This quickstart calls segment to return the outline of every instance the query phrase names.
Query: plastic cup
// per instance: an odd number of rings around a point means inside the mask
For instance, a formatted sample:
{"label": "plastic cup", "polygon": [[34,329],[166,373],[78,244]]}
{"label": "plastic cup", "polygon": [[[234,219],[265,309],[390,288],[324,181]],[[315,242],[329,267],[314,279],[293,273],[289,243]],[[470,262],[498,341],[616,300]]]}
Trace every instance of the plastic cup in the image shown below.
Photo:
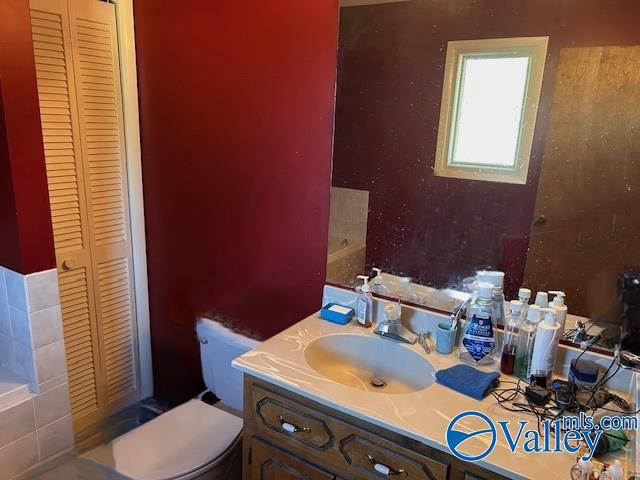
{"label": "plastic cup", "polygon": [[436,338],[436,352],[444,354],[450,354],[453,350],[454,345],[457,331],[457,328],[453,330],[450,329],[451,325],[450,323],[441,323],[437,325]]}

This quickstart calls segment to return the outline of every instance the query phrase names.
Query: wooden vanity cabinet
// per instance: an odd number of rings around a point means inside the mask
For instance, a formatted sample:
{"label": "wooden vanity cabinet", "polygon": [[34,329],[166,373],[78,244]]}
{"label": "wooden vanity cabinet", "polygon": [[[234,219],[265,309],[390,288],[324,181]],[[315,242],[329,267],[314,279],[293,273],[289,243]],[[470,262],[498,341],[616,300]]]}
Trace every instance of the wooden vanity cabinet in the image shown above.
{"label": "wooden vanity cabinet", "polygon": [[353,480],[394,478],[412,480],[501,480],[506,478],[460,460],[455,457],[398,434],[337,411],[251,376],[245,374],[244,404],[243,480],[287,480],[291,479],[324,480],[330,479]]}

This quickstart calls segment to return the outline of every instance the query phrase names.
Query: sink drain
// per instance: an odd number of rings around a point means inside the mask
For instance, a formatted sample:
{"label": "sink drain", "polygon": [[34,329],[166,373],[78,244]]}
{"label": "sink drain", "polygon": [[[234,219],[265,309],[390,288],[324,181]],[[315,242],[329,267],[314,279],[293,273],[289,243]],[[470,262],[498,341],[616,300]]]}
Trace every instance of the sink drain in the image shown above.
{"label": "sink drain", "polygon": [[371,379],[370,383],[373,387],[378,388],[382,388],[386,386],[386,382],[379,378],[375,377]]}

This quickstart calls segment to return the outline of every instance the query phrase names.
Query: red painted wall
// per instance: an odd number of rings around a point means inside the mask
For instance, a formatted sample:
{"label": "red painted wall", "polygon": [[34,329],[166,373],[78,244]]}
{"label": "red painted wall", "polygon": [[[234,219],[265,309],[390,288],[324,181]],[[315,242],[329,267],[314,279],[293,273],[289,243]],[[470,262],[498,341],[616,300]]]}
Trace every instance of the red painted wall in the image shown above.
{"label": "red painted wall", "polygon": [[265,339],[319,308],[325,273],[335,89],[338,11],[337,0],[279,1],[195,0],[183,8],[175,8],[175,1],[138,0],[134,1],[138,68],[154,369],[156,392],[160,395],[191,394],[201,388],[199,348],[193,332],[196,313],[216,309],[235,321],[237,327],[250,329]]}
{"label": "red painted wall", "polygon": [[[441,286],[473,273],[477,266],[488,265],[507,269],[507,283],[512,295],[522,279],[546,133],[548,115],[552,101],[556,62],[560,48],[572,46],[640,45],[640,4],[635,0],[501,0],[426,0],[341,9],[339,64],[333,185],[370,190],[370,206],[367,241],[367,262]],[[435,177],[433,171],[447,41],[454,40],[546,35],[550,36],[545,74],[527,185],[516,185]]]}
{"label": "red painted wall", "polygon": [[39,112],[28,0],[1,0],[0,5],[0,265],[25,274],[31,273],[55,267],[55,261],[42,136]]}

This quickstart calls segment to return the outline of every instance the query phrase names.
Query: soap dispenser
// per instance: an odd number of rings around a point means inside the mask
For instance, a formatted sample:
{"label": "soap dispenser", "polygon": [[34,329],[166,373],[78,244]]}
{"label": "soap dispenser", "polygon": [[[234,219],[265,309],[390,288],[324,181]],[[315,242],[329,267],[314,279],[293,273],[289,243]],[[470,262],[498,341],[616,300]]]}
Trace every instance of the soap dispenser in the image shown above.
{"label": "soap dispenser", "polygon": [[356,278],[363,280],[363,285],[359,289],[357,296],[356,307],[356,319],[359,326],[368,328],[372,326],[373,310],[373,297],[370,291],[369,280],[369,276],[360,275]]}
{"label": "soap dispenser", "polygon": [[375,267],[371,270],[376,274],[373,278],[373,282],[374,284],[373,288],[374,292],[384,295],[389,295],[389,291],[388,287],[384,283],[384,281],[382,269]]}
{"label": "soap dispenser", "polygon": [[549,291],[549,295],[555,295],[552,301],[548,306],[553,309],[556,314],[556,321],[560,324],[560,328],[562,332],[564,332],[568,308],[565,304],[565,293],[561,291]]}

